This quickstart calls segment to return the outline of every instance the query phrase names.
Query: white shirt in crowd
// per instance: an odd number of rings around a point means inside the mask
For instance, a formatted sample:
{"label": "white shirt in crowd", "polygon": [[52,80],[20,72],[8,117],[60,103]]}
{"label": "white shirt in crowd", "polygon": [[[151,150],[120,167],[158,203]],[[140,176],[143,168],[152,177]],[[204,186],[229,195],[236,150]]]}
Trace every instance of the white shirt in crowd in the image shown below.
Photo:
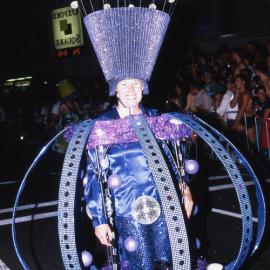
{"label": "white shirt in crowd", "polygon": [[216,111],[225,121],[230,120],[235,120],[237,116],[238,109],[238,104],[234,107],[232,108],[230,105],[231,100],[234,98],[234,94],[231,90],[227,90],[225,94],[223,96],[220,104]]}
{"label": "white shirt in crowd", "polygon": [[52,114],[58,115],[59,113],[59,111],[61,103],[60,101],[56,103],[55,103],[52,108],[51,111]]}

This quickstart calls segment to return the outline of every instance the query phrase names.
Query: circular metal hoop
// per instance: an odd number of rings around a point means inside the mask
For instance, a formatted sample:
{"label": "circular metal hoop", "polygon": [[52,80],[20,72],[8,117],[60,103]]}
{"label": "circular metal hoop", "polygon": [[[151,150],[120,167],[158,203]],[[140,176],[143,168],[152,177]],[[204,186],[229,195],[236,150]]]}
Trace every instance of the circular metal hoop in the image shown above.
{"label": "circular metal hoop", "polygon": [[[225,267],[226,270],[231,270],[240,269],[240,268],[248,257],[250,251],[253,238],[254,231],[253,230],[252,211],[248,193],[244,182],[236,164],[234,163],[229,154],[224,147],[216,137],[212,134],[202,125],[204,122],[195,119],[189,116],[178,113],[171,113],[168,115],[173,118],[183,122],[189,127],[199,136],[204,140],[215,153],[224,166],[235,188],[239,204],[242,217],[242,235],[241,242],[238,254],[236,258]],[[261,188],[255,175],[247,162],[240,153],[225,137],[220,134],[213,128],[207,124],[207,125],[214,134],[226,140],[235,151],[245,162],[244,166],[246,167],[248,171],[251,175],[257,187],[257,191],[256,191],[258,200],[262,200],[263,196],[261,192]],[[260,233],[258,230],[255,249],[261,240],[262,236],[262,230]],[[259,202],[260,207],[260,212],[264,210],[263,203],[264,205],[264,200],[261,202]],[[260,224],[259,227],[262,228],[265,226]],[[261,221],[264,223],[265,219]]]}

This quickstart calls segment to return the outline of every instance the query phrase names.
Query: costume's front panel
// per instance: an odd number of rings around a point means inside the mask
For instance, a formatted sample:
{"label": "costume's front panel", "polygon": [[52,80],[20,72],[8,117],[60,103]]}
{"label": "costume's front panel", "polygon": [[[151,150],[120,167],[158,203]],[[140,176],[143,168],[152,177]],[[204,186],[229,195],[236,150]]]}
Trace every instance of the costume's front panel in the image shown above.
{"label": "costume's front panel", "polygon": [[[147,162],[142,149],[138,142],[133,143],[119,144],[114,144],[109,146],[104,150],[108,159],[108,177],[112,175],[120,178],[121,183],[118,187],[111,190],[115,213],[115,222],[119,238],[119,242],[120,258],[123,263],[126,259],[129,263],[129,269],[153,269],[156,263],[171,261],[171,253],[166,224],[162,211],[159,197],[157,192],[152,174],[149,170]],[[88,175],[88,183],[85,189],[85,195],[87,207],[91,214],[94,227],[106,223],[106,218],[103,209],[100,185],[95,174],[96,161],[95,160],[95,150],[88,148],[88,165],[87,169]],[[139,203],[146,198],[150,200],[160,211],[153,212],[152,220],[148,224],[144,224],[134,213],[134,205],[138,204],[138,207],[144,207]],[[134,239],[137,246],[136,250],[128,251],[124,248],[124,241],[129,238]]]}

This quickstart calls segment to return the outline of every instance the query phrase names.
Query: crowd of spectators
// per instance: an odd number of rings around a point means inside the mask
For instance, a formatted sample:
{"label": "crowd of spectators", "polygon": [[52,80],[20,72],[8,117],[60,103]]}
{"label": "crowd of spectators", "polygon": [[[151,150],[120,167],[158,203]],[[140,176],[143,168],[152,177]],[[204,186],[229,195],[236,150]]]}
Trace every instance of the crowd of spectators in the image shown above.
{"label": "crowd of spectators", "polygon": [[46,142],[69,124],[74,123],[90,118],[94,118],[108,107],[112,103],[107,96],[105,87],[102,83],[93,86],[93,89],[87,93],[80,91],[80,87],[75,86],[77,90],[62,98],[55,87],[53,95],[48,96],[44,95],[40,97],[35,95],[36,89],[12,89],[6,93],[2,91],[2,95],[0,99],[0,135],[4,140],[12,143],[16,143],[20,141],[31,144],[42,143]]}
{"label": "crowd of spectators", "polygon": [[246,150],[255,154],[260,154],[269,159],[270,135],[270,40],[264,44],[255,42],[249,42],[238,48],[229,48],[226,44],[222,44],[215,53],[204,53],[198,47],[194,47],[191,51],[186,65],[178,71],[176,87],[167,96],[167,105],[166,109],[176,108],[180,111],[185,112],[192,112],[207,121],[226,134],[242,151]]}
{"label": "crowd of spectators", "polygon": [[[244,142],[244,146],[249,151],[269,154],[270,126],[270,40],[264,44],[255,42],[249,42],[238,48],[229,48],[227,44],[222,44],[215,53],[204,53],[198,46],[194,46],[190,51],[185,64],[178,70],[174,86],[169,90],[163,91],[166,96],[166,103],[159,106],[162,111],[171,111],[190,112],[198,115],[226,133],[235,143]],[[50,103],[38,101],[38,106],[34,106],[32,111],[23,115],[19,108],[12,114],[5,112],[5,106],[0,105],[0,125],[13,127],[12,133],[14,139],[23,139],[25,135],[30,134],[28,141],[32,143],[41,138],[45,140],[50,138],[68,124],[89,118],[93,118],[109,107],[114,101],[106,95],[106,87],[101,84],[96,90],[97,95],[93,96],[78,91],[74,94]],[[14,130],[18,132],[14,138]]]}

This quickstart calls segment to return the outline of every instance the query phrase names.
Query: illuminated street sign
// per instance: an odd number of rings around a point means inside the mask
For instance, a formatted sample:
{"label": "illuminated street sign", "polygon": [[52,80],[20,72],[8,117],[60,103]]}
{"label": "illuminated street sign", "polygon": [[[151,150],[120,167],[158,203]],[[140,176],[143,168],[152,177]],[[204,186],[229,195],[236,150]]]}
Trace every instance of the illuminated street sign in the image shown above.
{"label": "illuminated street sign", "polygon": [[79,47],[83,45],[83,34],[82,30],[81,17],[78,9],[73,9],[69,6],[53,10],[51,14],[53,30],[54,42],[54,46],[56,50],[62,50],[68,48]]}

